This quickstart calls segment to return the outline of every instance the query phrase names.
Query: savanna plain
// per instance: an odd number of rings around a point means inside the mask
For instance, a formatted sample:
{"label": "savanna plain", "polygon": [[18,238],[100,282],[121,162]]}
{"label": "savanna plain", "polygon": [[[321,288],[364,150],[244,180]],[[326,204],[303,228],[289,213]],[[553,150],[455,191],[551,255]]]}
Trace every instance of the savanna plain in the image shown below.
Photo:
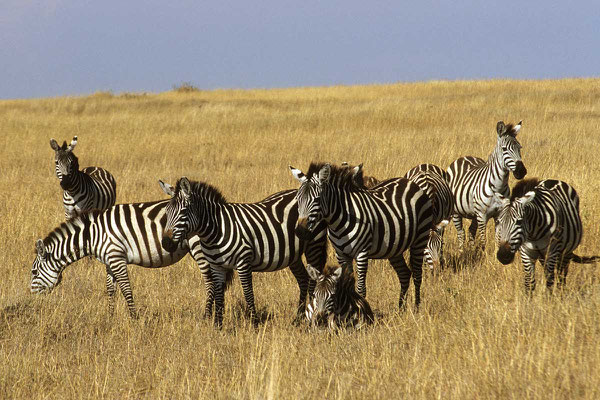
{"label": "savanna plain", "polygon": [[99,93],[89,96],[28,100],[0,101],[0,244],[0,398],[12,398],[388,398],[600,398],[600,270],[597,265],[571,264],[566,289],[548,296],[540,267],[536,271],[538,286],[531,299],[524,293],[521,260],[505,267],[496,260],[492,222],[488,225],[486,251],[478,256],[472,246],[459,256],[454,226],[446,229],[447,268],[434,274],[424,270],[421,307],[415,311],[411,289],[407,311],[398,312],[399,281],[387,261],[371,261],[367,283],[368,295],[377,323],[365,330],[330,333],[293,325],[298,289],[290,270],[254,275],[254,291],[261,323],[255,329],[247,317],[238,277],[225,297],[224,329],[218,331],[202,315],[205,293],[200,271],[190,257],[158,271],[130,265],[133,294],[140,313],[139,320],[130,320],[122,296],[118,295],[114,316],[108,317],[104,266],[89,257],[66,268],[61,285],[48,295],[35,296],[28,292],[36,238],[43,238],[63,220],[62,192],[54,172],[54,154],[48,140],[69,141],[76,134],[80,140],[75,151],[81,167],[93,165],[108,169],[117,179],[117,203],[143,202],[165,198],[157,179],[173,183],[181,176],[212,183],[232,202],[255,202],[279,190],[298,187],[287,165],[306,170],[311,161],[363,163],[366,174],[381,178],[402,176],[412,167],[427,161],[445,168],[459,156],[472,155],[486,159],[496,143],[496,121],[524,122],[518,137],[529,177],[562,179],[574,186],[580,195],[584,235],[578,255],[600,254],[600,79],[576,79],[552,81],[503,81],[447,82],[270,90],[175,90],[162,94]]}

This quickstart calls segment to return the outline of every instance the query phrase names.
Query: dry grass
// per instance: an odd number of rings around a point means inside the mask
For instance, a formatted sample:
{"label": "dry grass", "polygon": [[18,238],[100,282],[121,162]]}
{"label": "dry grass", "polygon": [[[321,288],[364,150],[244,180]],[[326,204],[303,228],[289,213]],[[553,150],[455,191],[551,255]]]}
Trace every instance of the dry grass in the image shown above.
{"label": "dry grass", "polygon": [[[141,311],[140,321],[129,320],[121,296],[113,319],[107,317],[103,265],[84,259],[65,270],[63,284],[49,296],[30,296],[28,287],[35,239],[44,236],[63,219],[60,188],[53,174],[53,155],[48,139],[66,140],[77,134],[80,166],[97,165],[109,169],[117,179],[118,202],[137,202],[164,198],[156,179],[173,182],[182,175],[216,184],[231,201],[256,201],[276,191],[297,186],[287,168],[288,163],[305,170],[311,160],[364,162],[366,173],[377,177],[399,176],[423,161],[445,166],[461,155],[487,157],[495,142],[496,121],[525,121],[520,135],[524,161],[531,176],[563,179],[579,190],[585,234],[579,254],[600,254],[600,214],[598,154],[600,147],[600,80],[594,80],[451,82],[278,90],[173,92],[156,95],[99,93],[88,97],[0,102],[1,192],[0,196],[1,270],[3,278],[0,294],[0,398],[315,398],[600,398],[600,287],[598,266],[572,265],[565,293],[548,297],[541,283],[532,299],[524,297],[520,262],[504,267],[494,260],[490,225],[487,252],[481,259],[457,259],[457,271],[447,270],[436,276],[425,274],[422,309],[399,314],[396,310],[399,288],[396,276],[385,262],[371,262],[367,294],[379,322],[365,331],[331,335],[291,325],[298,290],[290,271],[255,275],[256,304],[265,321],[256,331],[244,316],[243,298],[238,281],[227,295],[224,329],[218,332],[200,316],[205,296],[200,274],[190,257],[172,267],[154,271],[134,266],[130,268],[135,299]],[[456,254],[456,230],[447,229],[448,254]],[[544,282],[538,267],[538,282]]]}

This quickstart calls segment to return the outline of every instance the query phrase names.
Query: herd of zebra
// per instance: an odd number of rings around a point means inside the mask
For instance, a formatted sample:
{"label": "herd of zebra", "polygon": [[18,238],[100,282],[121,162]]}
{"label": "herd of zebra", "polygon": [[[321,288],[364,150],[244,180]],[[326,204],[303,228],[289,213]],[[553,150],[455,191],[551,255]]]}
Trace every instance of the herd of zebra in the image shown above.
{"label": "herd of zebra", "polygon": [[[222,326],[225,289],[232,280],[234,270],[238,272],[248,310],[253,322],[257,323],[251,273],[276,271],[289,267],[299,286],[299,298],[295,323],[307,318],[311,326],[325,325],[332,329],[349,326],[359,327],[373,322],[373,313],[366,299],[366,278],[369,259],[388,259],[400,281],[399,308],[404,308],[411,277],[415,292],[415,306],[419,306],[423,260],[431,270],[441,268],[444,229],[451,219],[456,227],[461,248],[465,240],[462,218],[472,220],[469,231],[479,247],[483,246],[488,218],[496,221],[497,259],[504,264],[511,263],[519,250],[525,271],[525,288],[530,294],[535,288],[534,269],[537,259],[545,269],[547,289],[552,290],[556,268],[559,286],[564,286],[570,261],[581,263],[596,262],[600,257],[579,257],[573,253],[583,237],[578,195],[568,183],[554,180],[523,179],[527,172],[522,160],[517,135],[523,124],[504,124],[501,120],[497,125],[497,143],[487,161],[474,157],[458,158],[446,170],[431,164],[422,164],[408,171],[404,176],[381,181],[363,174],[362,165],[311,163],[306,173],[290,166],[291,173],[300,183],[299,188],[281,191],[255,203],[229,203],[215,186],[181,177],[175,187],[159,180],[160,187],[171,199],[142,203],[116,205],[116,183],[114,177],[103,168],[91,167],[80,170],[74,151],[78,137],[61,146],[53,139],[49,142],[55,153],[55,170],[62,189],[66,221],[36,243],[37,254],[32,267],[31,292],[50,292],[60,282],[66,266],[89,255],[106,265],[109,312],[113,312],[117,284],[126,301],[130,315],[135,318],[137,314],[128,275],[128,263],[156,269],[174,264],[189,253],[199,266],[206,287],[207,297],[204,314],[218,327]],[[327,243],[333,247],[337,260],[336,266],[327,263]],[[508,184],[510,171],[518,181],[511,193]],[[409,266],[402,253],[410,249]],[[353,268],[354,259],[356,263],[356,280]]]}

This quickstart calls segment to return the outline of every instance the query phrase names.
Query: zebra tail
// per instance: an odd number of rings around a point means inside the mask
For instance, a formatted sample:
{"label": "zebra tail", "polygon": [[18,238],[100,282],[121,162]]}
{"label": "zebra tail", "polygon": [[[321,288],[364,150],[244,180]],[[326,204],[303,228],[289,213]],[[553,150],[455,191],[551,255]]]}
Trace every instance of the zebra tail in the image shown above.
{"label": "zebra tail", "polygon": [[225,280],[225,286],[224,291],[228,291],[227,290],[231,285],[233,281],[235,270],[233,269],[227,269]]}
{"label": "zebra tail", "polygon": [[587,264],[594,263],[598,261],[600,261],[600,256],[592,256],[582,257],[575,254],[573,254],[573,256],[572,261],[576,263],[583,264]]}

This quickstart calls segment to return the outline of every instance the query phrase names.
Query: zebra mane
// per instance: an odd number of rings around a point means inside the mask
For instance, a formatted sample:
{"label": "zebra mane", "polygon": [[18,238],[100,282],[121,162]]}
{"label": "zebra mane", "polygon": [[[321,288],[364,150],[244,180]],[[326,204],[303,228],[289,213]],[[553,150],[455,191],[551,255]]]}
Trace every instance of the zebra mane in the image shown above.
{"label": "zebra mane", "polygon": [[84,228],[90,224],[89,214],[97,214],[101,212],[101,210],[90,210],[92,211],[85,212],[67,221],[63,222],[59,225],[47,235],[43,240],[44,246],[50,245],[53,238],[61,238],[65,237],[65,232],[79,231],[83,225]]}
{"label": "zebra mane", "polygon": [[510,199],[511,203],[517,198],[523,197],[526,193],[534,189],[539,183],[539,179],[534,177],[535,178],[529,178],[523,179],[519,181],[514,185],[512,190]]}
{"label": "zebra mane", "polygon": [[[227,203],[227,201],[220,191],[215,187],[207,183],[198,181],[190,181],[192,193],[199,195],[211,201],[216,203],[223,204]],[[179,193],[180,189],[180,180],[178,180],[175,190],[175,196]]]}
{"label": "zebra mane", "polygon": [[[330,164],[330,176],[329,181],[338,183],[338,186],[354,189],[367,189],[364,185],[363,173],[362,170],[355,176],[352,169],[347,167]],[[309,167],[306,177],[310,180],[314,175],[318,176],[320,170],[329,163],[321,162],[312,162]]]}

